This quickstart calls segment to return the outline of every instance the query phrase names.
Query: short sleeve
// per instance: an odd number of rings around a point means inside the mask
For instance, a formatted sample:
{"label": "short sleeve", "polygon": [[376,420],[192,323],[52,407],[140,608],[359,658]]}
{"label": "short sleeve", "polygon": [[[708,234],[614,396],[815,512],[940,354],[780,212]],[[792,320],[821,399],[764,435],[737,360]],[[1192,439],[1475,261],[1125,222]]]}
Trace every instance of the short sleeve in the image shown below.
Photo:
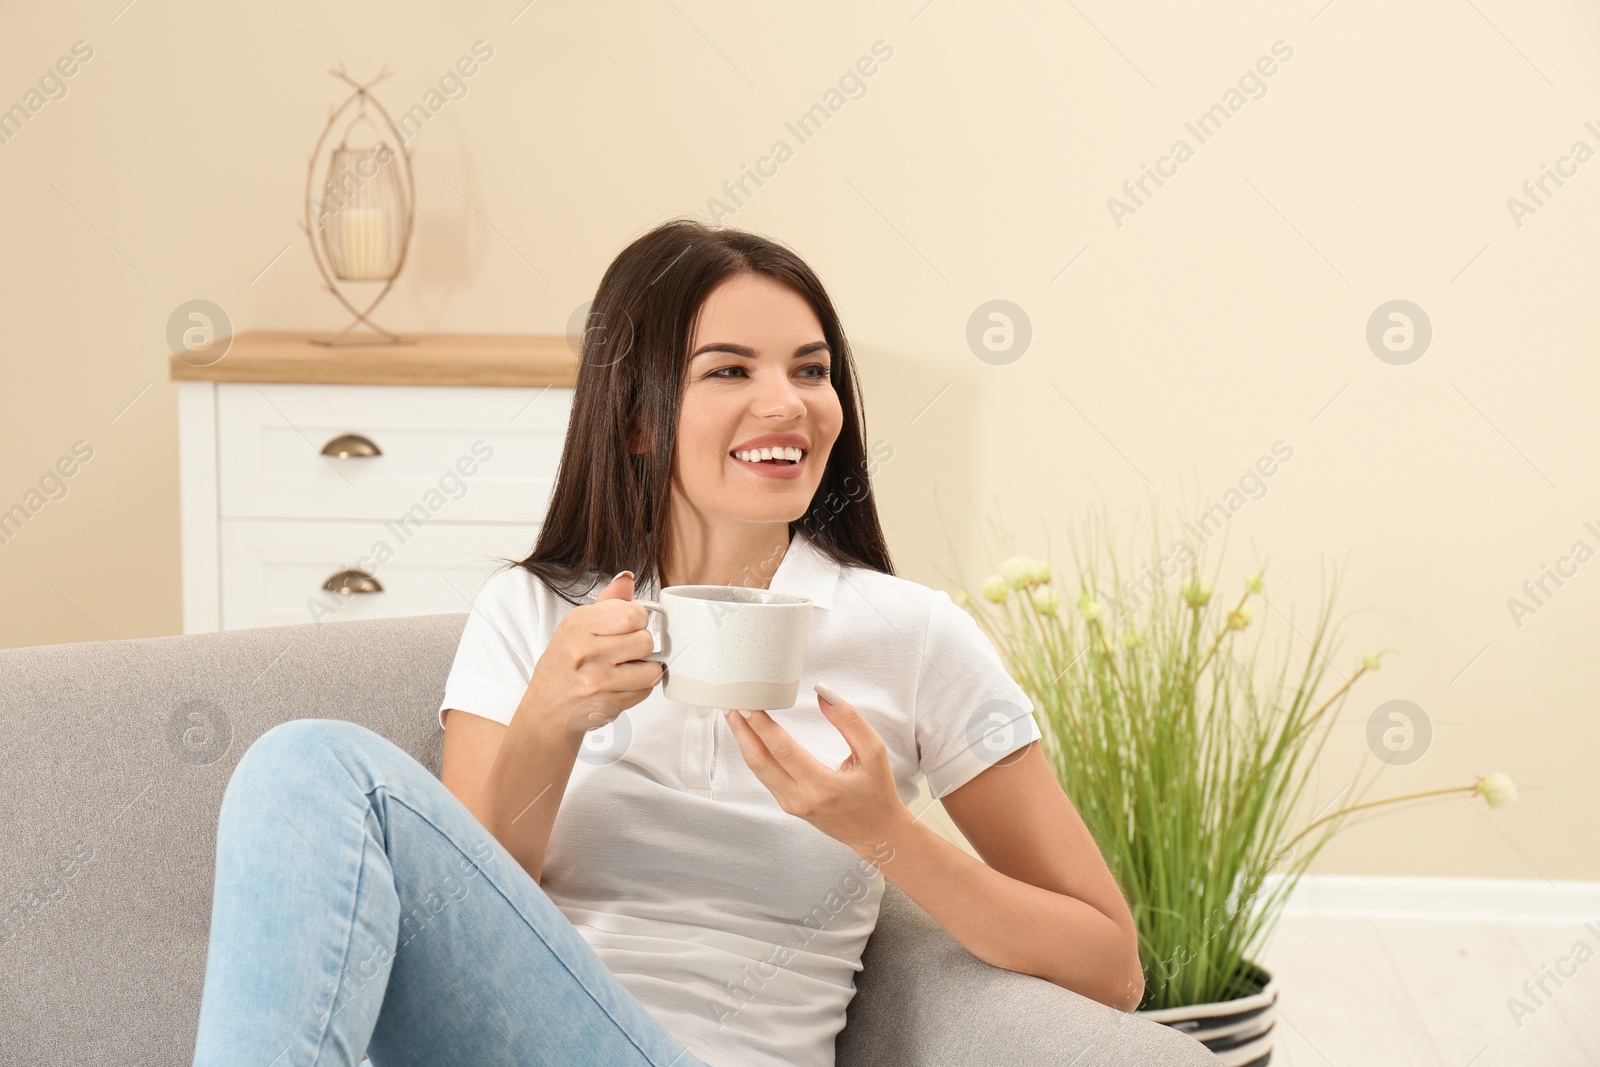
{"label": "short sleeve", "polygon": [[547,643],[541,617],[538,578],[522,567],[511,567],[493,574],[480,590],[469,613],[446,683],[438,718],[443,729],[445,710],[454,708],[509,725],[532,676],[534,666]]}
{"label": "short sleeve", "polygon": [[972,617],[941,590],[936,590],[923,648],[915,699],[915,730],[921,767],[934,797],[941,798],[1043,736],[1034,716],[1034,703],[1008,673],[994,645]]}

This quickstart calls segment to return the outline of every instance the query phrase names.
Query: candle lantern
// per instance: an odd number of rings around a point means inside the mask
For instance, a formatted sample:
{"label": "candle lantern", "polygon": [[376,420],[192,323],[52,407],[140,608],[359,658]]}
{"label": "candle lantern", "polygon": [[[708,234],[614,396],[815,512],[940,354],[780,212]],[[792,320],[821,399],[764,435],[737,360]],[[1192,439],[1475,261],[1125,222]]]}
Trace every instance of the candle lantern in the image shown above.
{"label": "candle lantern", "polygon": [[[306,231],[315,260],[329,292],[356,317],[338,333],[312,342],[327,345],[412,343],[372,322],[370,314],[389,292],[405,262],[415,214],[414,183],[406,142],[387,111],[368,89],[389,74],[386,70],[363,86],[340,70],[331,72],[353,88],[351,95],[332,111],[309,161],[306,190]],[[383,283],[362,311],[346,293],[340,283]],[[314,183],[325,144],[339,128],[338,143],[327,153],[325,176],[319,189]],[[353,335],[352,331],[363,322],[373,332]]]}

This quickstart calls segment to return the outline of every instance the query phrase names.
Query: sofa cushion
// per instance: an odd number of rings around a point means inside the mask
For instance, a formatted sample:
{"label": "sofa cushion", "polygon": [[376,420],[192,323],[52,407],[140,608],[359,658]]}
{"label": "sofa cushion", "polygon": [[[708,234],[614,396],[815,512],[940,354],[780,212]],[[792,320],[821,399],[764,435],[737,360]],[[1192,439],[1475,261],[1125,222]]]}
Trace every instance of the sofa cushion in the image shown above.
{"label": "sofa cushion", "polygon": [[302,717],[335,717],[361,723],[392,740],[438,774],[443,745],[436,712],[465,613],[0,650],[0,761],[7,786],[0,794],[0,909],[0,1048],[5,1062],[34,1065],[101,1063],[180,1064],[192,1060],[207,947],[218,808],[233,766],[254,739],[279,722]]}

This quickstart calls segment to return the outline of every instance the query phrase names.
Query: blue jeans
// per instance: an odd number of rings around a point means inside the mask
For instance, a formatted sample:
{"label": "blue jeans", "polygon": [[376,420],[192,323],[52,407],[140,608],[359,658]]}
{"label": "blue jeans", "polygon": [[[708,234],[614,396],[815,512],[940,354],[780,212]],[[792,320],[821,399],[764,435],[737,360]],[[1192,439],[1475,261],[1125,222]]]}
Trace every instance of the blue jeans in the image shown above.
{"label": "blue jeans", "polygon": [[405,751],[362,725],[311,717],[278,724],[250,745],[229,779],[220,810],[210,935],[194,1067],[355,1067],[367,1056],[374,1067],[471,1065],[707,1067],[668,1033],[622,985],[532,877],[441,782]]}

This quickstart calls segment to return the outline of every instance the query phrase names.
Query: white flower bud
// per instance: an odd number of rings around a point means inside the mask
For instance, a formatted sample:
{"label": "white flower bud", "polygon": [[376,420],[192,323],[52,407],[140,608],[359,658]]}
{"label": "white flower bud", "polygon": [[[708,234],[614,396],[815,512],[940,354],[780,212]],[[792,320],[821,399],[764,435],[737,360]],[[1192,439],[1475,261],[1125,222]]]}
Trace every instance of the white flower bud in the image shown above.
{"label": "white flower bud", "polygon": [[1035,607],[1042,615],[1051,616],[1058,614],[1063,606],[1063,598],[1059,591],[1047,585],[1042,585],[1031,590],[1030,596]]}
{"label": "white flower bud", "polygon": [[1087,621],[1094,621],[1099,619],[1101,614],[1101,605],[1097,600],[1084,591],[1078,599],[1077,605],[1080,612]]}
{"label": "white flower bud", "polygon": [[1012,592],[1013,588],[1001,575],[992,575],[985,580],[980,590],[981,596],[995,603],[1004,603]]}
{"label": "white flower bud", "polygon": [[1518,792],[1511,778],[1502,772],[1495,772],[1486,777],[1478,777],[1476,791],[1483,797],[1490,808],[1502,808],[1518,797]]}
{"label": "white flower bud", "polygon": [[1203,607],[1209,600],[1212,594],[1213,586],[1212,580],[1202,577],[1185,582],[1182,588],[1182,595],[1186,602],[1193,608]]}
{"label": "white flower bud", "polygon": [[1031,560],[1022,556],[1014,556],[1007,559],[1002,565],[999,575],[1012,590],[1026,588],[1032,578],[1033,570],[1033,564]]}

